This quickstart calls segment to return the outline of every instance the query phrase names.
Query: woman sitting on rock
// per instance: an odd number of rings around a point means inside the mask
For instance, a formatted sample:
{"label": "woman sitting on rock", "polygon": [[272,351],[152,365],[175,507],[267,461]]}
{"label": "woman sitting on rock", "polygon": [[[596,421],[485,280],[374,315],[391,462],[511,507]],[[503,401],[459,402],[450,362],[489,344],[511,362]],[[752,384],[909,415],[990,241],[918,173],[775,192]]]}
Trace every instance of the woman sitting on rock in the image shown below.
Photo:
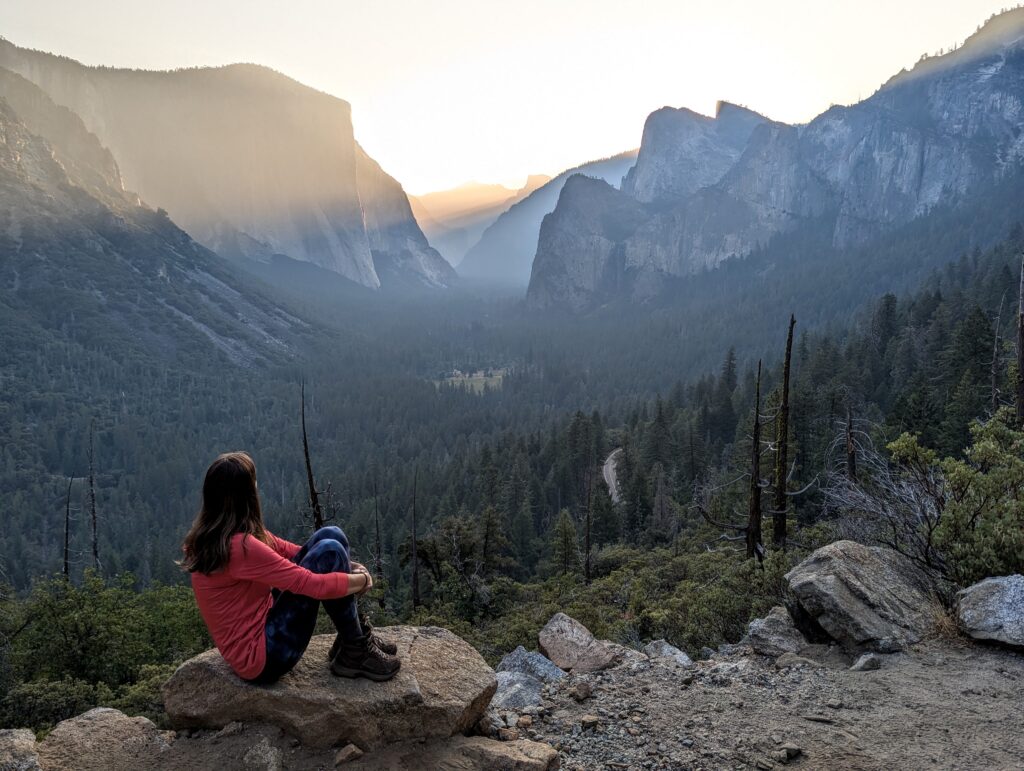
{"label": "woman sitting on rock", "polygon": [[207,470],[202,491],[202,507],[184,541],[182,567],[189,571],[199,610],[221,655],[241,678],[259,683],[272,683],[293,668],[303,654],[313,634],[321,601],[338,632],[330,653],[330,668],[334,675],[384,681],[393,677],[400,668],[395,646],[376,639],[367,620],[358,614],[357,598],[372,587],[372,577],[365,567],[350,560],[348,540],[339,527],[322,527],[301,547],[271,534],[264,526],[257,486],[255,465],[249,455],[241,451],[220,455]]}

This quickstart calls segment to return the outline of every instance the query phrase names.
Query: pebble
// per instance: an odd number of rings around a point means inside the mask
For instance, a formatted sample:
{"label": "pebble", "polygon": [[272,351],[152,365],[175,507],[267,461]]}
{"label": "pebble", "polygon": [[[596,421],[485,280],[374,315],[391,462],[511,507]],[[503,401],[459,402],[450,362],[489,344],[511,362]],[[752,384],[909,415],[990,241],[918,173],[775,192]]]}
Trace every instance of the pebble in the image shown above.
{"label": "pebble", "polygon": [[339,766],[357,760],[363,756],[363,752],[356,744],[349,743],[339,750],[335,756],[335,766]]}

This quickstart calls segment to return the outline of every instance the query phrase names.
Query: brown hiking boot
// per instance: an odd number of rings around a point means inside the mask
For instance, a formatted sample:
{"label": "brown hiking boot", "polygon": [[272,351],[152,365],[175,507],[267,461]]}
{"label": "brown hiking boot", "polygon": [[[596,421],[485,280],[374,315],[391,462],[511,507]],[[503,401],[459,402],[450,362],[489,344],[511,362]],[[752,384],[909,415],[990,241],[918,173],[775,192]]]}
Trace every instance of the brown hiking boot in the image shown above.
{"label": "brown hiking boot", "polygon": [[338,651],[330,666],[332,673],[337,676],[353,678],[364,677],[378,682],[389,680],[399,671],[401,664],[400,660],[383,652],[378,648],[368,633],[361,638],[351,641],[342,641]]}
{"label": "brown hiking boot", "polygon": [[[374,633],[373,627],[367,616],[360,614],[359,619],[361,628],[365,634],[369,634],[374,644],[384,653],[393,656],[397,654],[397,645],[391,642],[386,642]],[[343,637],[338,634],[330,649],[327,660],[331,661],[335,658],[343,643]]]}

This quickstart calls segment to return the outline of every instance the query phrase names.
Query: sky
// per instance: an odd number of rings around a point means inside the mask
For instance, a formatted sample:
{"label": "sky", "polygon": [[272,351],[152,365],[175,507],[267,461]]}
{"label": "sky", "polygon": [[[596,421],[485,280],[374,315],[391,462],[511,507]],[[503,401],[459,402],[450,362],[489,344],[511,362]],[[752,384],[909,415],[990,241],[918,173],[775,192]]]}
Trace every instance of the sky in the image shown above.
{"label": "sky", "polygon": [[869,96],[887,78],[920,58],[958,44],[1009,0],[632,0],[288,0],[2,0],[0,35],[16,44],[65,55],[87,64],[159,69],[249,61],[265,65],[351,103],[357,140],[414,195],[449,188],[471,180],[520,186],[530,172],[548,174],[639,146],[645,116],[663,106],[686,107],[711,115],[719,99],[745,105],[779,121],[805,122],[833,104],[847,104]]}

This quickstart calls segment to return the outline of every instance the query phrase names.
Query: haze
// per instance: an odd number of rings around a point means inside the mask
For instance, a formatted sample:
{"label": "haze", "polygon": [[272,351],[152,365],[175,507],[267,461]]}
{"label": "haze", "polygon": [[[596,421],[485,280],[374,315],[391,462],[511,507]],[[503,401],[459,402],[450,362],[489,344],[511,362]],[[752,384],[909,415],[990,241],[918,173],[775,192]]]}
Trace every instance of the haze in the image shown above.
{"label": "haze", "polygon": [[116,0],[21,0],[6,4],[1,34],[16,44],[64,54],[88,64],[159,69],[248,61],[264,64],[352,103],[357,139],[412,194],[442,189],[473,179],[519,187],[529,172],[554,174],[573,165],[637,146],[646,114],[666,104],[711,113],[718,98],[744,104],[773,118],[791,122],[806,121],[833,103],[847,103],[870,95],[891,73],[912,65],[922,54],[948,49],[1004,5],[1006,0],[918,0],[833,3],[787,0],[769,4],[722,0],[702,2],[592,0],[578,3],[525,0],[513,3],[448,0],[428,3],[392,0],[365,3],[298,0],[287,7],[265,0],[165,3]]}

